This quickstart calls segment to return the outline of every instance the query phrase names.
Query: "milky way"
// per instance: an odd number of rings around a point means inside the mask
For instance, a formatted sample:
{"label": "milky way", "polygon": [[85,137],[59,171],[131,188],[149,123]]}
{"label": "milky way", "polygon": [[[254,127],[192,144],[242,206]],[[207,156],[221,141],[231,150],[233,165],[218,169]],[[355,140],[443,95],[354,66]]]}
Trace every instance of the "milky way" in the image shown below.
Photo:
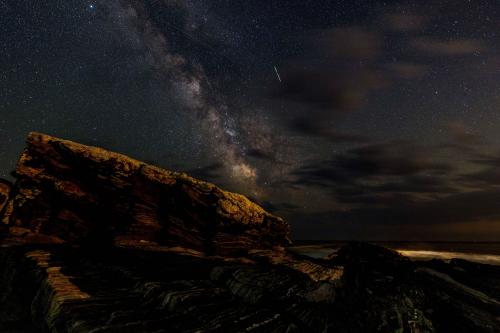
{"label": "milky way", "polygon": [[89,144],[103,146],[170,169],[184,171],[246,195],[288,219],[297,238],[428,239],[486,240],[500,238],[500,123],[499,118],[500,86],[497,79],[500,71],[500,11],[496,1],[286,1],[232,1],[112,0],[39,2],[0,0],[2,19],[0,23],[0,111],[1,169],[3,177],[9,177],[28,131],[35,130]]}

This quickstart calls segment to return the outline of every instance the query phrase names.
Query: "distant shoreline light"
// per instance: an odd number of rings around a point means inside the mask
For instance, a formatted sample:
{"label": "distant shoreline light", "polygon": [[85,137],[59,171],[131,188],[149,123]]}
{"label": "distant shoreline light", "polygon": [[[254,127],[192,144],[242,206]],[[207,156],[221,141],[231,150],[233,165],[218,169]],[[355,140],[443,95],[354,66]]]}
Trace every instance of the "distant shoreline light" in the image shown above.
{"label": "distant shoreline light", "polygon": [[494,265],[500,265],[500,255],[480,254],[472,253],[441,251],[417,250],[404,250],[396,249],[397,252],[412,259],[417,260],[424,260],[437,259],[444,260],[459,259],[463,259],[468,261]]}

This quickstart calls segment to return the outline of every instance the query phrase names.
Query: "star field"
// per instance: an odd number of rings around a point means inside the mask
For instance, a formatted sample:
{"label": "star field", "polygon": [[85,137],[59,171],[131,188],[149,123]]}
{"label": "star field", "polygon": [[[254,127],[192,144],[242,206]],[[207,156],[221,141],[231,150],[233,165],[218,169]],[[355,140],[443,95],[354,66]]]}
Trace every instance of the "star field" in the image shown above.
{"label": "star field", "polygon": [[495,0],[471,1],[324,1],[215,1],[131,0],[57,1],[43,2],[0,0],[0,116],[0,172],[8,179],[29,131],[37,131],[115,150],[169,169],[183,171],[245,194],[291,222],[295,238],[489,240],[500,238],[500,134],[500,34],[500,8]]}

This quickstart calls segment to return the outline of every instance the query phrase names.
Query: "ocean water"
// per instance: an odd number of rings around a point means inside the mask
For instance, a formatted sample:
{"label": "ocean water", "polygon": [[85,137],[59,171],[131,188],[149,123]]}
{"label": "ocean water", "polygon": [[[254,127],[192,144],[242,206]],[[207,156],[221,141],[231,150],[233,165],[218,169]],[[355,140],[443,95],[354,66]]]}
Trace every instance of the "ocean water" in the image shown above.
{"label": "ocean water", "polygon": [[[372,242],[372,243],[393,249],[413,260],[427,260],[434,259],[449,260],[455,258],[463,259],[474,262],[495,265],[500,265],[500,242]],[[316,258],[320,258],[325,257],[337,251],[337,249],[347,242],[339,242],[299,241],[290,248],[291,251],[308,256]]]}

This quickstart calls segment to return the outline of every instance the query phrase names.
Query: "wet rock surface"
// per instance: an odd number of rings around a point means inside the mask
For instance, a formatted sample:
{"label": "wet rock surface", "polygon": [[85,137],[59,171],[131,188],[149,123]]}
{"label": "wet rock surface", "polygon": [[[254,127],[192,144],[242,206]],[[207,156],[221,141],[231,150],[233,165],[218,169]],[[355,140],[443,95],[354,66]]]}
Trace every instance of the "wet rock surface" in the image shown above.
{"label": "wet rock surface", "polygon": [[155,168],[113,153],[38,134],[31,134],[17,170],[17,182],[12,186],[0,187],[0,193],[5,193],[0,246],[0,332],[346,332],[500,332],[500,267],[471,263],[463,260],[414,262],[389,249],[365,243],[350,243],[325,259],[313,259],[288,252],[285,248],[288,227],[284,221],[269,214],[245,198],[183,175]]}

